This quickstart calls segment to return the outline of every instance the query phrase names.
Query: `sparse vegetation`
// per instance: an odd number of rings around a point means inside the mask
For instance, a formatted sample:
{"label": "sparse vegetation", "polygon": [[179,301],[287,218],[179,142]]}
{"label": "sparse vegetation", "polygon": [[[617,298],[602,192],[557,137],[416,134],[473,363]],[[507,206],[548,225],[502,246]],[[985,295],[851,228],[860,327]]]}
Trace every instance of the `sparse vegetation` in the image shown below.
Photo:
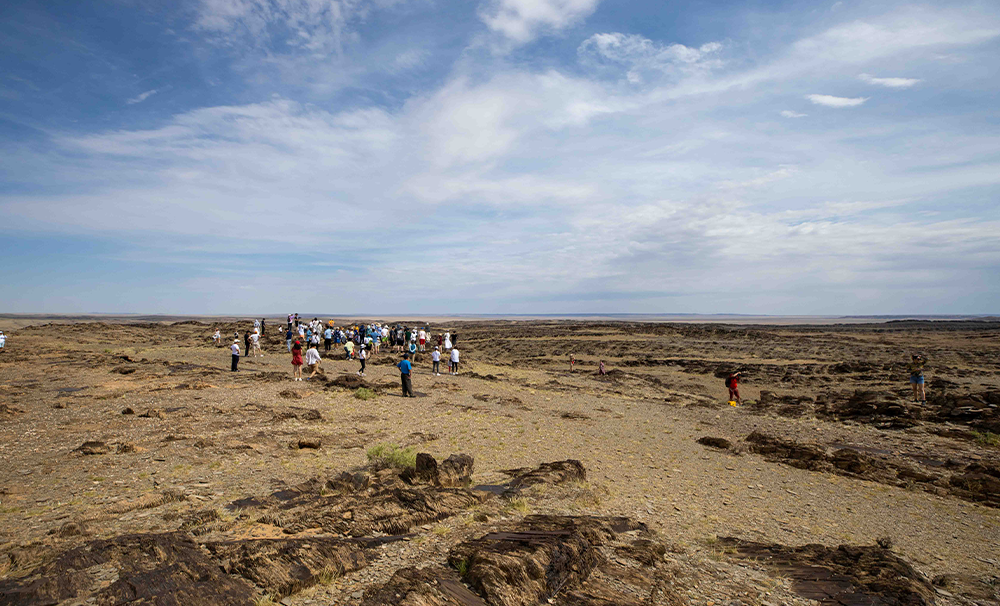
{"label": "sparse vegetation", "polygon": [[318,583],[322,585],[329,585],[340,576],[340,572],[332,566],[327,566],[322,569],[317,576]]}
{"label": "sparse vegetation", "polygon": [[277,606],[278,603],[271,594],[264,594],[256,599],[253,606]]}
{"label": "sparse vegetation", "polygon": [[455,562],[455,567],[460,577],[464,577],[468,571],[468,567],[469,563],[467,559],[463,558]]}
{"label": "sparse vegetation", "polygon": [[511,499],[505,507],[505,510],[512,511],[516,511],[522,514],[526,514],[530,509],[526,498],[522,497],[517,497],[512,499]]}
{"label": "sparse vegetation", "polygon": [[1000,435],[989,431],[981,432],[977,431],[973,431],[972,434],[975,442],[980,445],[994,447],[1000,447]]}
{"label": "sparse vegetation", "polygon": [[389,443],[382,443],[369,448],[367,452],[367,456],[370,465],[376,469],[383,469],[392,468],[403,469],[415,467],[416,461],[416,451],[412,448],[400,448],[398,445]]}
{"label": "sparse vegetation", "polygon": [[375,391],[369,388],[364,387],[360,387],[355,391],[354,396],[356,398],[365,401],[374,399],[378,396]]}

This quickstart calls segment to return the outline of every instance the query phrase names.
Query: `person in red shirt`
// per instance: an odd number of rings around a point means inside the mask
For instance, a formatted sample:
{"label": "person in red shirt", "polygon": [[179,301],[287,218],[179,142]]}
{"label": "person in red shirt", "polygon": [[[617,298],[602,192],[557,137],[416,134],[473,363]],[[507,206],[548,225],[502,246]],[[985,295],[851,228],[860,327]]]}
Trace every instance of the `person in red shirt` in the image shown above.
{"label": "person in red shirt", "polygon": [[292,347],[293,380],[298,381],[302,381],[302,367],[303,363],[302,350],[302,345],[300,341],[296,340]]}
{"label": "person in red shirt", "polygon": [[738,389],[738,383],[740,372],[736,372],[730,374],[727,380],[727,384],[729,391],[729,398],[730,402],[736,402],[742,406],[742,401]]}

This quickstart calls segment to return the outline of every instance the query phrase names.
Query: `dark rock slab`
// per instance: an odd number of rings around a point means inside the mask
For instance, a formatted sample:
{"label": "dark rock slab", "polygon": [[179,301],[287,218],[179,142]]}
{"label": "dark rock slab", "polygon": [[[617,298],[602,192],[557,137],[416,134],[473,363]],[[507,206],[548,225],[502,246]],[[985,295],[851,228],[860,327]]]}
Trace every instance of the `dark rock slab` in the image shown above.
{"label": "dark rock slab", "polygon": [[27,578],[0,582],[0,606],[38,606],[55,604],[71,599],[85,601],[91,598],[102,606],[139,605],[174,606],[244,606],[253,602],[254,590],[249,584],[228,575],[185,533],[123,535],[114,539],[92,541],[62,554]]}
{"label": "dark rock slab", "polygon": [[834,548],[813,544],[798,547],[750,542],[732,538],[720,539],[720,544],[734,548],[736,558],[753,560],[793,580],[795,590],[804,597],[815,600],[825,606],[861,605],[878,606],[921,606],[934,604],[935,592],[929,581],[904,560],[881,546],[854,546],[844,545]]}

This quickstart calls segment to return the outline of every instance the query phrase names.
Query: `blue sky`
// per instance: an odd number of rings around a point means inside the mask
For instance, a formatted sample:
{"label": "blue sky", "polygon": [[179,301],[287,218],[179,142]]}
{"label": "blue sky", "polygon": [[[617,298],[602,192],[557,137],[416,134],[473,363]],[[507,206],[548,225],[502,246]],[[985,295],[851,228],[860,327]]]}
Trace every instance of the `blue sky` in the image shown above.
{"label": "blue sky", "polygon": [[0,312],[285,313],[677,313],[822,314],[999,313],[1000,304],[1000,15],[994,2],[629,2],[621,0],[209,0],[73,2],[11,1],[0,4]]}

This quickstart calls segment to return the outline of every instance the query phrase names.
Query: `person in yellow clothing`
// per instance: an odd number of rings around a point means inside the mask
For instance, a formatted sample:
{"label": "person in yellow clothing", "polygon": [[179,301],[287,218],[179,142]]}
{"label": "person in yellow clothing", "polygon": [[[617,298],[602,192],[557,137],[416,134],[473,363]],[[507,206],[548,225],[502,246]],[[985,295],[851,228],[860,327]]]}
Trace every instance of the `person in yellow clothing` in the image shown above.
{"label": "person in yellow clothing", "polygon": [[926,403],[924,368],[926,360],[921,354],[913,354],[910,362],[908,368],[910,375],[909,381],[913,391],[914,402]]}

